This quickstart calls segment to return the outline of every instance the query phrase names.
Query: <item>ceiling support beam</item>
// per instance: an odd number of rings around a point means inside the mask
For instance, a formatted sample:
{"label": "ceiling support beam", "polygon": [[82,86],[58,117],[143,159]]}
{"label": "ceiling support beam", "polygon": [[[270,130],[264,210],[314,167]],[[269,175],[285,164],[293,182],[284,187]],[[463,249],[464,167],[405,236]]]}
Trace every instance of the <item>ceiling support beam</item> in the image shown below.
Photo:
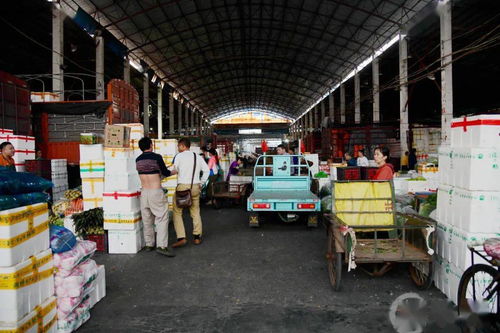
{"label": "ceiling support beam", "polygon": [[451,123],[453,116],[453,88],[452,65],[452,0],[439,0],[440,14],[440,28],[441,62],[441,101],[442,105],[441,128],[441,143],[444,145],[449,145],[451,137]]}

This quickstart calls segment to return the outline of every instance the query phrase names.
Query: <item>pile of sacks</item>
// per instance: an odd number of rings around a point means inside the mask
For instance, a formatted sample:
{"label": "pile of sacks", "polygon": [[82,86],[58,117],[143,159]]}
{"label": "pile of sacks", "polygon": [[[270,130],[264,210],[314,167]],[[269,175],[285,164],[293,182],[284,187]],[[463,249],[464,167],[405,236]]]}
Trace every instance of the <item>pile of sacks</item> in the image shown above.
{"label": "pile of sacks", "polygon": [[59,332],[71,332],[77,329],[90,318],[90,309],[101,299],[105,296],[105,289],[104,266],[98,266],[95,261],[91,259],[96,250],[96,243],[91,241],[79,240],[71,250],[64,252],[54,254],[54,265],[57,269],[54,279],[57,302],[57,316],[58,320],[57,327]]}

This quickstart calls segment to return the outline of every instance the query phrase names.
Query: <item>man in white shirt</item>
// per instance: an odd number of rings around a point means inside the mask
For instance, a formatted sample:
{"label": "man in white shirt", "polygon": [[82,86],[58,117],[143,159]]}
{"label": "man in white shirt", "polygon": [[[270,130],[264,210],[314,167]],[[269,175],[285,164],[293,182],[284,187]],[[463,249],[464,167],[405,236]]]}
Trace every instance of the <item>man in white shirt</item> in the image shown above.
{"label": "man in white shirt", "polygon": [[366,156],[365,155],[365,151],[362,149],[358,151],[357,166],[360,167],[367,167],[369,166],[369,162]]}
{"label": "man in white shirt", "polygon": [[[205,183],[209,176],[210,171],[204,159],[196,153],[190,152],[190,140],[186,138],[181,138],[178,143],[179,154],[175,155],[173,166],[178,175],[178,180],[177,191],[182,191],[191,189],[192,204],[189,209],[193,222],[193,228],[194,244],[199,245],[202,241],[202,222],[200,212],[200,198],[201,186]],[[187,243],[182,213],[183,215],[183,208],[177,207],[175,193],[174,195],[173,220],[175,229],[177,236],[177,242],[172,245],[173,248],[185,246]],[[193,178],[193,168],[196,160],[196,167]],[[202,172],[202,176],[200,180],[200,172]]]}

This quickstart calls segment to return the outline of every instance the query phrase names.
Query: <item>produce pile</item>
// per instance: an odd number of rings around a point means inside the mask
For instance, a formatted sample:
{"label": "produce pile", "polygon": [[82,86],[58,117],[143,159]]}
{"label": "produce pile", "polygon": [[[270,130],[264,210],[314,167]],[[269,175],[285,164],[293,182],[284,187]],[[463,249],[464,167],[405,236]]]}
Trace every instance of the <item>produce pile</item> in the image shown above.
{"label": "produce pile", "polygon": [[75,214],[71,215],[74,222],[76,234],[84,237],[88,235],[103,235],[105,232],[103,228],[104,221],[103,214],[103,209],[99,207]]}
{"label": "produce pile", "polygon": [[49,219],[49,223],[53,225],[64,226],[64,218],[71,215],[82,212],[84,210],[83,203],[81,188],[79,187],[74,189],[71,189],[65,192],[64,196],[61,200],[54,202],[52,206],[51,215]]}

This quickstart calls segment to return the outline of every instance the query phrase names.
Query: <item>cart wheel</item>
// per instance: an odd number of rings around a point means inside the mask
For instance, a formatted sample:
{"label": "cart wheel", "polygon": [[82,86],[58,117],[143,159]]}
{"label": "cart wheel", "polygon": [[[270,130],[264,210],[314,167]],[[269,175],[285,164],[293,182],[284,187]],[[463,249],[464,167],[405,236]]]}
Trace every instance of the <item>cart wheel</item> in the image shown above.
{"label": "cart wheel", "polygon": [[335,242],[335,238],[334,233],[331,227],[330,227],[328,232],[327,253],[326,257],[327,259],[329,277],[332,288],[337,292],[340,288],[341,277],[342,265],[342,254],[337,252],[336,251]]}
{"label": "cart wheel", "polygon": [[427,289],[431,286],[433,279],[433,261],[429,262],[417,262],[409,264],[409,269],[410,277],[419,290],[423,290]]}
{"label": "cart wheel", "polygon": [[317,214],[310,214],[308,217],[308,221],[307,226],[310,228],[314,228],[318,227],[318,218]]}
{"label": "cart wheel", "polygon": [[249,226],[255,228],[256,228],[260,226],[259,221],[259,217],[258,213],[251,213],[249,217]]}

